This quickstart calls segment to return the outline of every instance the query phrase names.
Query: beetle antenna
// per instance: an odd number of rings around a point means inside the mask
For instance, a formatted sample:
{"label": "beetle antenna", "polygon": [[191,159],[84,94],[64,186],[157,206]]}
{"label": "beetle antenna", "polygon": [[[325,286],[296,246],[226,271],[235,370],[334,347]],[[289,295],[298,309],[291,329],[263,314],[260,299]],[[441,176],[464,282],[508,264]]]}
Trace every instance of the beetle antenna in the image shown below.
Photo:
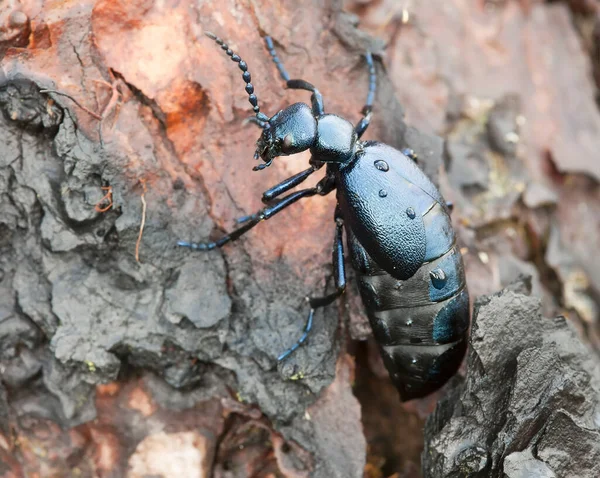
{"label": "beetle antenna", "polygon": [[258,99],[254,92],[254,88],[251,82],[251,75],[249,71],[246,62],[243,61],[240,56],[233,52],[231,49],[222,39],[210,32],[206,32],[205,35],[216,42],[234,62],[238,63],[238,67],[242,70],[242,77],[246,84],[245,89],[249,96],[249,101],[253,108],[253,110],[260,125],[264,128],[263,124],[268,121],[269,117],[260,112],[260,108],[258,104]]}

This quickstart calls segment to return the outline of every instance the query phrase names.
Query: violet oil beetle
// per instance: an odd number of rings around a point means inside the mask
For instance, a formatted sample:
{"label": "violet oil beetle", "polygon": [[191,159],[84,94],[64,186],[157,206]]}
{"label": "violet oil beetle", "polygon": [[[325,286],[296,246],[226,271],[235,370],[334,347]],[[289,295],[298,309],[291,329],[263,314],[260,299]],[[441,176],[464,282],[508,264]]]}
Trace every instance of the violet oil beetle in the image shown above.
{"label": "violet oil beetle", "polygon": [[[295,344],[279,356],[278,360],[284,360],[306,341],[312,327],[315,310],[331,303],[346,290],[343,230],[351,263],[356,272],[362,299],[385,365],[403,400],[420,398],[440,388],[458,369],[465,353],[469,326],[469,300],[462,258],[450,220],[450,207],[433,184],[417,165],[414,153],[408,149],[401,151],[380,142],[359,140],[370,124],[376,88],[376,69],[370,52],[365,55],[369,73],[369,87],[361,118],[356,125],[335,114],[325,113],[323,98],[317,88],[307,81],[291,79],[276,52],[271,37],[265,37],[266,47],[288,89],[308,90],[311,94],[311,106],[304,103],[294,103],[270,117],[261,112],[247,65],[224,41],[213,34],[207,33],[239,67],[255,115],[249,120],[262,130],[253,158],[263,161],[253,169],[258,171],[270,166],[275,158],[310,150],[310,167],[267,190],[262,197],[265,207],[256,213],[240,219],[240,227],[213,242],[202,243],[179,241],[177,245],[203,251],[219,248],[241,236],[260,223],[300,200],[314,196],[324,196],[336,190],[335,229],[333,251],[333,272],[336,290],[327,296],[309,298],[310,309],[304,331]],[[315,187],[303,189],[284,195],[324,166],[325,174]]]}

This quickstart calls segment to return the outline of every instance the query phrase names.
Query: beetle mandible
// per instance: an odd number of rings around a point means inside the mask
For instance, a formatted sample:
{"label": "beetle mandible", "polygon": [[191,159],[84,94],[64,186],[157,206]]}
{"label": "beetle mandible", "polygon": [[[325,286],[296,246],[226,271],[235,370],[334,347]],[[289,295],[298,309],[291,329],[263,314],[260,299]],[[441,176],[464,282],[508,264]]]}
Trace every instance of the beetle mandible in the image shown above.
{"label": "beetle mandible", "polygon": [[[310,168],[285,180],[264,192],[262,199],[267,206],[256,213],[237,220],[244,224],[214,242],[196,243],[179,240],[178,245],[204,251],[220,248],[299,200],[316,195],[324,196],[335,190],[337,195],[333,257],[333,272],[336,290],[327,296],[309,298],[310,312],[302,335],[296,343],[277,358],[282,361],[304,343],[312,327],[315,310],[331,303],[346,290],[343,235],[344,230],[352,264],[357,274],[361,296],[385,365],[403,400],[422,397],[441,387],[457,370],[465,353],[469,322],[469,301],[462,258],[450,221],[450,208],[437,189],[416,164],[416,157],[411,149],[400,151],[380,142],[359,140],[370,124],[376,87],[376,72],[372,56],[368,51],[365,56],[369,71],[369,85],[366,103],[362,110],[362,117],[355,126],[337,115],[325,113],[322,95],[310,82],[291,78],[276,53],[272,39],[265,36],[266,46],[287,88],[311,91],[311,105],[295,103],[269,117],[261,112],[247,65],[223,40],[211,33],[206,33],[239,66],[254,114],[250,121],[263,129],[253,158],[264,161],[253,168],[256,172],[270,166],[275,158],[311,150]],[[315,187],[302,189],[279,198],[324,166],[327,172]]]}

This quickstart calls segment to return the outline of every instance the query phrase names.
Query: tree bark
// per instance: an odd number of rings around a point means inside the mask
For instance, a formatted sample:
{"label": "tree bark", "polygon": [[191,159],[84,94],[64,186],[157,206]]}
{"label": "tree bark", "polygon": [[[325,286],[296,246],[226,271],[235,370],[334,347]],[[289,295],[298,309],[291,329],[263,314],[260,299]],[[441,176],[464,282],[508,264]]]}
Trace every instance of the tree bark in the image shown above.
{"label": "tree bark", "polygon": [[[262,191],[307,167],[307,154],[279,159],[263,172],[251,172],[257,129],[243,122],[251,113],[239,68],[203,33],[211,31],[221,37],[248,63],[261,110],[271,115],[293,102],[309,100],[307,92],[285,90],[261,37],[271,35],[290,75],[318,85],[328,110],[356,122],[367,95],[368,73],[362,54],[368,49],[376,55],[378,86],[373,121],[365,137],[416,150],[420,164],[455,204],[454,220],[463,248],[472,297],[495,292],[523,273],[533,274],[533,289],[548,316],[568,312],[598,351],[598,254],[599,171],[596,159],[600,129],[591,65],[566,6],[536,2],[506,2],[488,10],[459,1],[414,2],[405,11],[395,2],[302,2],[259,0],[214,2],[97,0],[57,2],[10,0],[0,5],[0,410],[0,454],[6,476],[32,474],[66,476],[76,467],[83,476],[284,476],[348,477],[373,476],[421,476],[416,465],[423,416],[434,408],[435,398],[401,407],[374,354],[346,338],[365,340],[370,334],[354,285],[338,303],[317,312],[309,343],[280,365],[275,358],[299,338],[307,315],[306,296],[321,294],[328,284],[335,200],[333,195],[305,200],[260,225],[234,244],[209,252],[191,252],[176,246],[178,240],[203,241],[233,229],[237,218],[260,210]],[[352,387],[358,347],[358,372],[356,399]],[[387,408],[372,407],[375,395]],[[588,21],[596,11],[585,9]]]}

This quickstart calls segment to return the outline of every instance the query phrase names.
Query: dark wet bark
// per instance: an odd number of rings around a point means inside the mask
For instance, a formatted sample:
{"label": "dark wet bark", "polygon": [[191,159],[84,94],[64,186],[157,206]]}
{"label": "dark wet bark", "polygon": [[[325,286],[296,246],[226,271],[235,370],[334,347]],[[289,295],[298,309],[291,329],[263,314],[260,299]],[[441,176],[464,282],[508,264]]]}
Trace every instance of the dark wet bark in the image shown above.
{"label": "dark wet bark", "polygon": [[425,429],[426,445],[423,455],[424,477],[547,477],[577,476],[593,478],[600,473],[600,429],[597,418],[598,398],[600,394],[600,365],[564,318],[548,319],[542,316],[539,298],[530,296],[531,284],[517,283],[494,296],[482,296],[475,306],[471,344],[467,360],[468,373],[464,384],[455,387],[439,402],[435,412],[429,418]]}

